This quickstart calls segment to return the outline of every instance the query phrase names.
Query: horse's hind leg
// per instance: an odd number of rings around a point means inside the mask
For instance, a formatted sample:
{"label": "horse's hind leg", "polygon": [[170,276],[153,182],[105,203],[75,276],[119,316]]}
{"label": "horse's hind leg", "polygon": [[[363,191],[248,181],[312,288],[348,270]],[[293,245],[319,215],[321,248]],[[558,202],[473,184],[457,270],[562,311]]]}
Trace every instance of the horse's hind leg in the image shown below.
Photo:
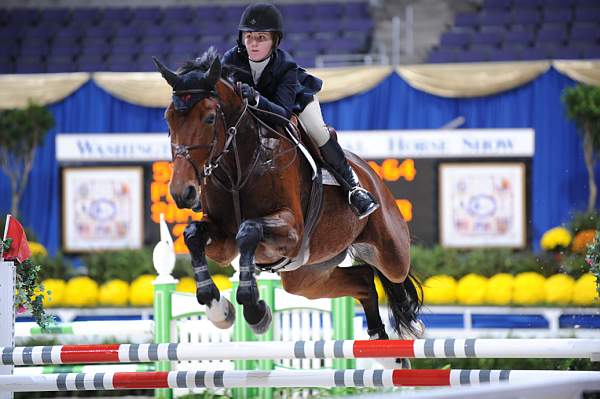
{"label": "horse's hind leg", "polygon": [[186,228],[184,232],[184,238],[191,255],[195,281],[196,281],[196,296],[199,303],[207,307],[206,311],[207,317],[215,326],[225,329],[231,327],[235,319],[235,309],[229,300],[223,297],[214,283],[208,271],[208,266],[205,254],[206,245],[209,238],[209,223],[205,221],[191,222]]}

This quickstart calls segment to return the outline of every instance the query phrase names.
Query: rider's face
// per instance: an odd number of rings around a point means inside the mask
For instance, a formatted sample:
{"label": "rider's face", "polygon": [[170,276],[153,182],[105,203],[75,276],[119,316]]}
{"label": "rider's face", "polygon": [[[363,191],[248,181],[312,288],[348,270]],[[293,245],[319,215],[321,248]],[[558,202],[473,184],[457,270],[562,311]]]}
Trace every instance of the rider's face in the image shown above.
{"label": "rider's face", "polygon": [[273,40],[272,36],[270,32],[244,32],[243,36],[244,44],[247,50],[248,54],[250,60],[255,61],[260,61],[266,58],[270,53],[272,49],[273,44]]}

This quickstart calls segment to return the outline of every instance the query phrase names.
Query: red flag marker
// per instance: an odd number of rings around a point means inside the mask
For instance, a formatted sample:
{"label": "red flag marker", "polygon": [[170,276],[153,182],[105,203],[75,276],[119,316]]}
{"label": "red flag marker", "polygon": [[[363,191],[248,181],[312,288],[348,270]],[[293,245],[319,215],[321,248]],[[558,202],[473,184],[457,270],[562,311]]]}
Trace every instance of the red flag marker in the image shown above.
{"label": "red flag marker", "polygon": [[21,263],[26,260],[31,256],[31,250],[30,250],[25,232],[21,224],[15,218],[8,214],[5,230],[4,239],[12,238],[13,240],[9,248],[3,255],[4,259],[10,261],[16,260],[17,262]]}

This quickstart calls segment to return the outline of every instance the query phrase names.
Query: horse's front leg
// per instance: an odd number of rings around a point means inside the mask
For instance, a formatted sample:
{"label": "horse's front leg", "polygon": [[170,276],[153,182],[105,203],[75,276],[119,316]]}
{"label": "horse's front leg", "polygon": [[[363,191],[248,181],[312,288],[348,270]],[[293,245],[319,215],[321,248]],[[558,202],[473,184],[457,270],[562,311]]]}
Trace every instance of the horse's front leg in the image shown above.
{"label": "horse's front leg", "polygon": [[243,313],[245,319],[255,334],[262,334],[267,331],[272,320],[271,310],[265,302],[260,299],[255,274],[255,258],[258,245],[262,243],[265,250],[263,256],[270,261],[276,261],[283,256],[294,256],[297,251],[301,235],[295,227],[295,218],[290,210],[286,209],[263,218],[246,220],[241,224],[236,237],[237,245],[240,253],[239,264],[239,285],[236,297],[239,304],[243,305]]}
{"label": "horse's front leg", "polygon": [[196,284],[196,296],[199,303],[206,306],[206,314],[208,319],[217,327],[223,329],[230,328],[235,319],[235,309],[231,302],[220,294],[209,273],[207,260],[205,254],[206,245],[209,239],[209,222],[203,221],[189,223],[184,232],[184,238],[191,255],[193,271]]}

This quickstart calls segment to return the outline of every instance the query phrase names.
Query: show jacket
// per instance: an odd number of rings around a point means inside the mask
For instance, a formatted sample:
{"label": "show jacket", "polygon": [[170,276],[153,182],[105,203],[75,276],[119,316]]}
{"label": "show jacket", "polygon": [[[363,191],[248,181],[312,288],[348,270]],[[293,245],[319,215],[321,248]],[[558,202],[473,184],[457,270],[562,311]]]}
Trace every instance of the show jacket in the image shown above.
{"label": "show jacket", "polygon": [[[237,46],[224,53],[222,65],[229,70],[231,79],[235,82],[239,81],[255,88],[260,94],[258,108],[275,113],[289,119],[292,113],[298,114],[303,111],[307,104],[313,100],[313,96],[321,90],[322,84],[321,80],[309,74],[294,61],[291,55],[284,50],[277,48],[273,53],[270,60],[261,75],[257,85],[253,80],[247,54],[245,48],[239,51]],[[282,119],[265,114],[261,119],[278,126],[286,124]]]}

